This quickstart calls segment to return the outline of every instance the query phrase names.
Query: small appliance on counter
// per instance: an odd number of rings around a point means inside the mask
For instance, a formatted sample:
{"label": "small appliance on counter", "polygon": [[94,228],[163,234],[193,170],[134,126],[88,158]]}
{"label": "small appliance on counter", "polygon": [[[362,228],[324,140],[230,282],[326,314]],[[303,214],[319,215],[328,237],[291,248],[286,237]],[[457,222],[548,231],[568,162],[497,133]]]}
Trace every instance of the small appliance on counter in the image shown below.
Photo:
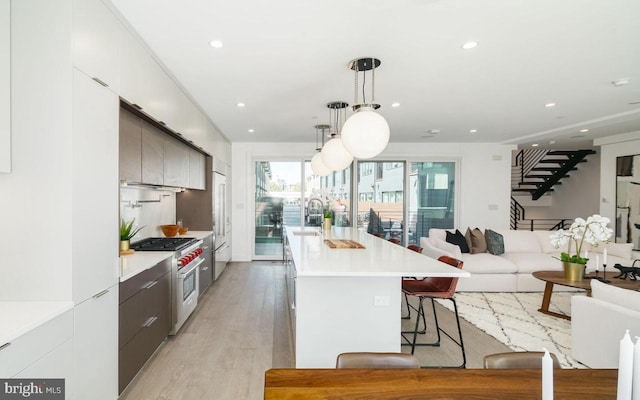
{"label": "small appliance on counter", "polygon": [[183,237],[170,237],[166,238],[152,237],[131,244],[131,248],[137,251],[169,251],[174,252],[172,259],[172,275],[171,284],[173,296],[172,301],[172,328],[170,335],[175,335],[197,306],[199,271],[199,267],[205,259],[201,256],[203,252],[203,241],[195,238]]}

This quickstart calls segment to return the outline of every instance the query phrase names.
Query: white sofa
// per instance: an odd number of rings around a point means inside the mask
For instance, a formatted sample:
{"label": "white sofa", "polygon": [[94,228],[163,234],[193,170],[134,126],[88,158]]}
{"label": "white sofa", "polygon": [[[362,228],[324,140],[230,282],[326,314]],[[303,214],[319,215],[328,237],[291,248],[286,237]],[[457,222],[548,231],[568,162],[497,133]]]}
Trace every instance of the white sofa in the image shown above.
{"label": "white sofa", "polygon": [[[459,259],[464,262],[463,269],[471,274],[471,278],[459,279],[457,291],[506,292],[516,292],[539,291],[544,290],[544,282],[532,277],[533,272],[543,270],[562,270],[561,262],[553,256],[559,257],[562,249],[555,249],[550,243],[549,236],[554,232],[550,231],[537,231],[490,229],[503,235],[505,254],[493,255],[487,252],[474,254],[462,253],[459,246],[446,242],[446,230],[433,228],[429,230],[429,237],[420,237],[420,245],[423,249],[423,254],[435,258],[445,255]],[[601,265],[603,261],[603,250],[607,247],[608,257],[607,275],[612,276],[619,271],[613,268],[614,264],[618,263],[625,266],[630,266],[632,262],[632,244],[609,243],[593,248],[589,248],[590,261],[587,266],[587,271],[591,271],[595,265],[595,256],[599,255]],[[553,290],[563,290],[557,284]],[[450,232],[456,232],[453,228]]]}
{"label": "white sofa", "polygon": [[634,343],[636,336],[640,336],[640,292],[619,288],[596,281],[591,281],[592,297],[582,296],[573,296],[571,300],[571,312],[572,316],[571,327],[571,346],[573,358],[591,368],[618,368],[619,352],[619,344],[627,328]]}

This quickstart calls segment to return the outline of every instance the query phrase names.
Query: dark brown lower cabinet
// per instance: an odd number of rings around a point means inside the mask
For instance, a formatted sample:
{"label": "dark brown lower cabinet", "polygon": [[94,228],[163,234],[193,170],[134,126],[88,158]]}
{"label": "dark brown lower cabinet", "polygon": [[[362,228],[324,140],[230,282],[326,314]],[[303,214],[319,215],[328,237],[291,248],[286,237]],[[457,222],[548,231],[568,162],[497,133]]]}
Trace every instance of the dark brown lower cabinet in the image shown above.
{"label": "dark brown lower cabinet", "polygon": [[171,261],[168,259],[120,284],[119,327],[119,394],[122,392],[171,331]]}
{"label": "dark brown lower cabinet", "polygon": [[212,240],[212,235],[207,235],[203,240],[203,246],[202,244],[203,252],[202,257],[204,258],[204,262],[200,265],[199,288],[199,295],[201,297],[211,284],[213,282],[214,276],[213,264],[214,250]]}

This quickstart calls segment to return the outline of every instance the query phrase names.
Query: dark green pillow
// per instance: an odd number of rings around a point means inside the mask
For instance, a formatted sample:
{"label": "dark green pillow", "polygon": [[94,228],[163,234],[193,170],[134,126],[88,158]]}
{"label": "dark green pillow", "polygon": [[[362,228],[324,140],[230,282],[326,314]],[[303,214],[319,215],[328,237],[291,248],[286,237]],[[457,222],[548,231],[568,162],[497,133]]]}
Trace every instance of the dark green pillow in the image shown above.
{"label": "dark green pillow", "polygon": [[496,232],[486,228],[484,236],[486,240],[487,244],[487,251],[491,254],[495,255],[499,255],[504,253],[504,243],[502,235]]}
{"label": "dark green pillow", "polygon": [[456,245],[460,246],[461,253],[469,253],[470,251],[464,236],[459,230],[455,230],[457,232],[453,233],[446,231],[446,242]]}

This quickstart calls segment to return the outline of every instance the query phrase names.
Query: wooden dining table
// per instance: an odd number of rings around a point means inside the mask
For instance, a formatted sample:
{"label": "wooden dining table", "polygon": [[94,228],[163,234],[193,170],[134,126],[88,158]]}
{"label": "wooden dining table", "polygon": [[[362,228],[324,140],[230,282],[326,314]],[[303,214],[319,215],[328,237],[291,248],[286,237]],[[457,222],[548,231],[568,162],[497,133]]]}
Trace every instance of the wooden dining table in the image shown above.
{"label": "wooden dining table", "polygon": [[[265,372],[264,399],[436,399],[443,400],[450,399],[499,400],[542,399],[541,369],[271,369]],[[615,399],[617,388],[617,369],[554,369],[554,400],[564,400]]]}

